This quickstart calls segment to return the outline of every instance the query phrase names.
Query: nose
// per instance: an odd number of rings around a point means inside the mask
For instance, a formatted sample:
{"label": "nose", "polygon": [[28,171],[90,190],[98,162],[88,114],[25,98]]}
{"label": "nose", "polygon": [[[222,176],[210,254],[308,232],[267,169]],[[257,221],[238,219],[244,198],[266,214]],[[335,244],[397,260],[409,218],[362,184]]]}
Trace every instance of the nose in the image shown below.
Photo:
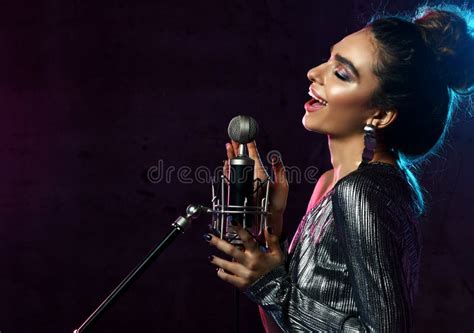
{"label": "nose", "polygon": [[321,85],[323,85],[322,66],[322,64],[318,66],[311,69],[307,72],[307,78],[312,82],[317,82]]}

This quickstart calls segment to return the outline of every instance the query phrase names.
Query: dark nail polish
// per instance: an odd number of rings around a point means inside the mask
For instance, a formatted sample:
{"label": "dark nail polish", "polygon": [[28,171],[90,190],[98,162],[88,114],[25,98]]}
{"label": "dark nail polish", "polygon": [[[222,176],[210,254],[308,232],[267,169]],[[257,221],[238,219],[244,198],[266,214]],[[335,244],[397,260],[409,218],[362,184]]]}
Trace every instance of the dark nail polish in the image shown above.
{"label": "dark nail polish", "polygon": [[268,233],[271,234],[272,234],[273,231],[271,227],[269,225],[267,228]]}
{"label": "dark nail polish", "polygon": [[204,234],[203,237],[205,240],[209,242],[212,238],[213,237],[209,234]]}
{"label": "dark nail polish", "polygon": [[212,262],[214,258],[214,256],[213,255],[209,255],[208,258],[208,260]]}

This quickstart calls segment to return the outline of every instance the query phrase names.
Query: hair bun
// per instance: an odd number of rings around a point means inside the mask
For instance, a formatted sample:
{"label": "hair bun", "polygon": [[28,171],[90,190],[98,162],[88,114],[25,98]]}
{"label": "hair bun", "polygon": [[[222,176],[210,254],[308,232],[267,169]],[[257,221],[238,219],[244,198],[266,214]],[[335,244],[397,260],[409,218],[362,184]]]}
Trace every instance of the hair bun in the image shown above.
{"label": "hair bun", "polygon": [[456,13],[451,11],[428,8],[423,10],[420,17],[415,19],[414,22],[420,29],[422,37],[427,45],[432,49],[435,55],[438,66],[438,72],[440,76],[448,86],[456,91],[465,91],[470,90],[474,83],[474,39],[469,33],[468,27],[464,18]]}

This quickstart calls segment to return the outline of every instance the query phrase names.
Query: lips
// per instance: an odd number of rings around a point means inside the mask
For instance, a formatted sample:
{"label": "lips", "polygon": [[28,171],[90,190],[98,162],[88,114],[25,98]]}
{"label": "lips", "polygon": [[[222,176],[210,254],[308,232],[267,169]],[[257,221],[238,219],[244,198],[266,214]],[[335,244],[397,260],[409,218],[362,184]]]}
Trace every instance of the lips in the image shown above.
{"label": "lips", "polygon": [[307,102],[305,103],[304,107],[307,112],[315,112],[324,108],[326,107],[313,98],[312,98]]}
{"label": "lips", "polygon": [[304,107],[307,112],[314,112],[320,110],[328,105],[328,102],[322,98],[319,94],[310,88],[308,92],[308,94],[312,97],[309,101],[305,103]]}
{"label": "lips", "polygon": [[323,103],[321,104],[326,104],[327,106],[328,102],[324,99],[316,92],[317,91],[311,89],[310,87],[308,93],[308,94],[315,99],[320,101],[321,102]]}

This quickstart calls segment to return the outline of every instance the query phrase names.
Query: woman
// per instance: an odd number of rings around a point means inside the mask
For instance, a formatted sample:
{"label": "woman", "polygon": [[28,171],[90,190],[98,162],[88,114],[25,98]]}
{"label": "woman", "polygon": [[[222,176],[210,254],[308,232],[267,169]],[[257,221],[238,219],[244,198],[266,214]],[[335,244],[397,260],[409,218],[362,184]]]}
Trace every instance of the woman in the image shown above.
{"label": "woman", "polygon": [[[282,220],[289,190],[282,162],[278,160],[273,166],[276,178],[272,188],[271,215],[265,234],[268,250],[264,253],[251,235],[240,227],[236,227],[246,249],[241,252],[225,241],[209,234],[204,237],[213,246],[233,257],[234,261],[225,260],[217,256],[210,256],[211,262],[220,268],[217,273],[220,278],[243,290],[248,297],[259,305],[263,323],[267,331],[343,331],[400,332],[411,331],[412,312],[418,281],[418,268],[421,245],[418,224],[424,213],[423,194],[411,170],[437,151],[443,140],[451,118],[452,111],[459,96],[469,94],[474,81],[473,51],[474,43],[462,14],[470,14],[463,8],[449,5],[448,11],[440,8],[420,8],[413,21],[396,17],[374,17],[363,29],[347,36],[332,46],[330,60],[308,71],[310,101],[306,103],[303,124],[307,130],[327,134],[333,168],[319,178],[306,212],[287,252]],[[261,178],[265,175],[255,144],[251,143],[248,150],[258,165],[257,176]],[[232,159],[238,147],[227,144],[227,156]]]}

